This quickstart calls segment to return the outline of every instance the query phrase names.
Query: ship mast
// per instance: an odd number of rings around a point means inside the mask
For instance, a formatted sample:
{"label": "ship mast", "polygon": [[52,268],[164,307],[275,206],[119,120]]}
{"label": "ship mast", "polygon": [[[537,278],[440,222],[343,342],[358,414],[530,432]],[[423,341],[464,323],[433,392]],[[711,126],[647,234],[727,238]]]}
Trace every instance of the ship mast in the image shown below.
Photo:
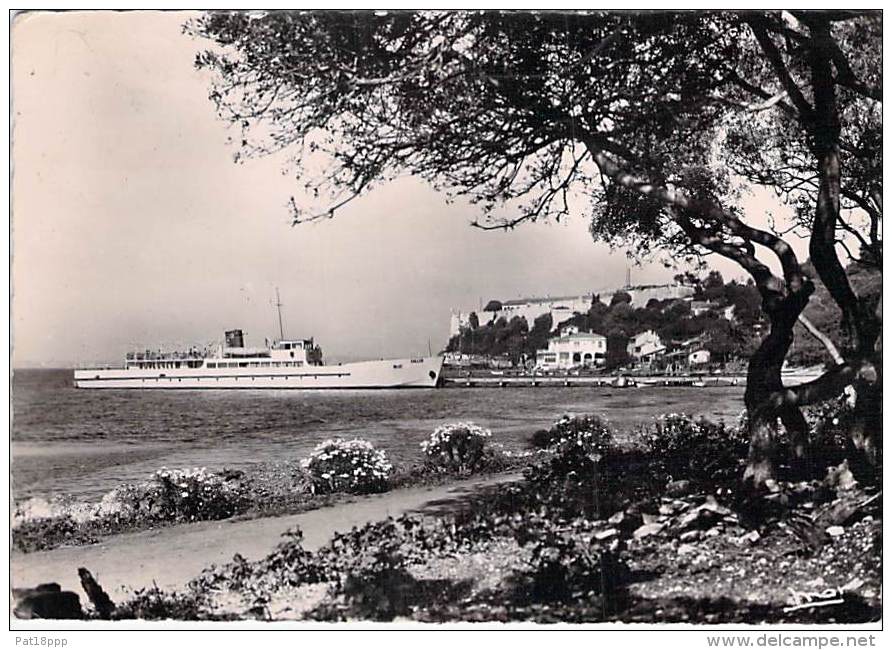
{"label": "ship mast", "polygon": [[282,321],[282,315],[281,310],[282,304],[280,300],[279,289],[280,288],[276,287],[276,304],[278,315],[278,319],[280,331],[280,340],[284,340],[283,326]]}

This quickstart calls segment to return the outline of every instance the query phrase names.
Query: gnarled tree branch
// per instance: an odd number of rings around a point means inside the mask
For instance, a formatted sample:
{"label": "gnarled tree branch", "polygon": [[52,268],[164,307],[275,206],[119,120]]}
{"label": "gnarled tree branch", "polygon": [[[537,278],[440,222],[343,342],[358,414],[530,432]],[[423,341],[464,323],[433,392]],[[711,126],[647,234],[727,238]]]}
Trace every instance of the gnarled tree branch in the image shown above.
{"label": "gnarled tree branch", "polygon": [[820,342],[825,348],[833,359],[836,364],[840,364],[844,363],[844,359],[831,339],[817,328],[805,315],[800,313],[797,320],[804,326],[806,330]]}

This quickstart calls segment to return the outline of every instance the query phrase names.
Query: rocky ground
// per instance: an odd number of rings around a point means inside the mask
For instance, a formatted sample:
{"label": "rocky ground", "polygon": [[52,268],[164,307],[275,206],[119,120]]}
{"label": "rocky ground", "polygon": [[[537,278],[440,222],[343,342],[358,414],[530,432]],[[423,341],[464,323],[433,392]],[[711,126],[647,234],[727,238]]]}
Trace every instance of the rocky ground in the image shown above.
{"label": "rocky ground", "polygon": [[592,531],[592,539],[611,542],[615,548],[621,548],[629,570],[626,580],[612,597],[619,601],[610,605],[607,613],[598,610],[601,598],[585,593],[573,603],[534,607],[510,607],[493,597],[528,560],[529,550],[504,540],[446,560],[437,559],[412,571],[420,579],[469,582],[463,603],[413,612],[413,617],[425,620],[473,619],[488,620],[535,619],[543,622],[619,620],[630,622],[812,622],[837,623],[876,620],[881,610],[882,584],[882,520],[861,511],[842,525],[833,525],[817,547],[805,542],[789,523],[776,522],[760,530],[743,528],[737,515],[710,498],[665,499],[657,514],[619,512]]}
{"label": "rocky ground", "polygon": [[[865,474],[859,483],[845,460],[810,480],[770,480],[759,495],[739,490],[741,453],[726,454],[730,438],[724,429],[687,426],[667,448],[665,436],[635,448],[617,447],[595,419],[563,422],[548,453],[536,455],[520,477],[470,482],[460,494],[423,495],[415,508],[391,508],[391,500],[410,494],[400,490],[304,515],[269,549],[285,521],[272,519],[232,523],[245,529],[238,548],[265,520],[268,550],[224,560],[215,544],[218,563],[200,572],[196,566],[188,586],[137,589],[106,610],[97,604],[95,588],[82,587],[93,603],[85,615],[120,619],[277,620],[590,623],[611,622],[724,624],[731,623],[866,623],[879,620],[882,610],[882,494],[878,482]],[[328,526],[329,536],[322,541],[313,518]],[[192,558],[211,564],[198,545]],[[18,613],[28,614],[20,599]]]}
{"label": "rocky ground", "polygon": [[[724,623],[731,622],[796,622],[844,623],[876,620],[881,610],[882,586],[881,554],[882,522],[874,502],[840,523],[827,527],[820,542],[808,539],[796,526],[806,525],[801,513],[760,528],[744,528],[738,515],[711,496],[692,495],[679,498],[666,497],[656,513],[620,511],[604,521],[596,521],[586,534],[587,540],[621,553],[628,570],[606,598],[596,590],[557,602],[530,602],[517,596],[517,578],[533,566],[532,549],[509,536],[496,536],[443,553],[432,553],[428,559],[408,565],[409,603],[392,620],[443,621],[476,621],[599,622],[603,621]],[[253,606],[257,593],[249,589],[219,589],[196,617],[277,620],[350,620],[357,617],[357,598],[329,580],[293,586],[284,585],[266,594],[260,607]],[[390,596],[401,591],[402,577],[388,587]],[[375,599],[366,609],[378,607],[381,594],[373,592],[365,597]],[[860,493],[861,501],[871,498]]]}
{"label": "rocky ground", "polygon": [[[818,506],[810,501],[787,510],[784,516],[754,527],[745,516],[720,503],[716,495],[697,493],[662,498],[649,509],[629,508],[583,525],[568,522],[563,531],[581,548],[597,548],[607,582],[558,597],[542,597],[528,577],[542,571],[540,548],[515,534],[493,534],[436,548],[426,543],[418,554],[418,537],[400,538],[399,547],[410,561],[368,573],[359,586],[330,579],[289,586],[276,576],[274,589],[263,587],[257,573],[223,570],[225,588],[217,582],[201,616],[271,620],[385,620],[505,622],[522,620],[544,623],[568,622],[819,623],[862,623],[877,620],[881,611],[881,568],[882,522],[879,496],[853,487]],[[286,555],[294,562],[296,545],[284,553],[270,555],[260,572],[265,578]],[[342,543],[342,548],[361,539],[372,546],[388,534],[364,536],[354,529],[355,538]],[[804,491],[805,485],[778,486],[787,492]],[[836,513],[826,527],[828,513]],[[820,482],[806,487],[820,489]]]}

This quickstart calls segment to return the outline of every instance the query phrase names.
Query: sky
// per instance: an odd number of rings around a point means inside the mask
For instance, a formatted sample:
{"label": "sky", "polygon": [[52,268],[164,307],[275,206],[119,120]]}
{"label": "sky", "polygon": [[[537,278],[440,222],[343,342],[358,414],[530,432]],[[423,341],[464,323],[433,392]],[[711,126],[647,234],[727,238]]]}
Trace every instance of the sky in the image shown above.
{"label": "sky", "polygon": [[[489,300],[552,294],[565,295],[622,286],[629,262],[623,253],[592,242],[584,212],[560,222],[526,224],[510,232],[485,232],[468,226],[478,215],[473,207],[460,201],[451,204],[419,179],[399,178],[350,203],[333,219],[291,227],[287,201],[298,189],[298,180],[284,172],[281,159],[261,159],[235,164],[227,124],[218,118],[208,97],[209,79],[192,64],[203,43],[181,32],[187,12],[75,12],[19,16],[12,30],[13,151],[12,212],[12,332],[14,367],[71,367],[79,364],[120,362],[127,350],[188,347],[221,340],[224,329],[242,328],[253,346],[279,335],[274,292],[279,287],[286,337],[315,337],[330,361],[414,355],[442,349],[447,341],[450,310],[472,310]],[[656,263],[632,268],[632,284],[670,281],[674,272]],[[719,264],[727,279],[742,275],[734,266]]]}

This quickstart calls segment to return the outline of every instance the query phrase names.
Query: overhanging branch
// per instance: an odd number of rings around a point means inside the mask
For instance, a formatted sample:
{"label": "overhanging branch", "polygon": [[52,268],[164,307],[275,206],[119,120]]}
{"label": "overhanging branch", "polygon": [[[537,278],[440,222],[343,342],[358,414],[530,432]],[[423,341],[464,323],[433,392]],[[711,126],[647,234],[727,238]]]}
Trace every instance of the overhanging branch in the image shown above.
{"label": "overhanging branch", "polygon": [[[582,138],[595,162],[603,174],[615,183],[640,194],[654,198],[665,205],[695,214],[727,229],[731,234],[749,242],[754,242],[767,248],[774,253],[780,262],[787,284],[792,291],[799,291],[806,283],[800,265],[793,249],[782,239],[766,231],[752,227],[740,220],[737,216],[713,202],[696,199],[679,190],[657,185],[626,171],[604,153],[604,148],[597,137],[589,135]],[[768,268],[759,262],[758,266],[751,263],[747,269],[752,275],[754,271],[760,275],[754,277],[757,283],[763,283],[773,276]]]}
{"label": "overhanging branch", "polygon": [[813,108],[808,102],[791,76],[784,62],[780,51],[772,39],[766,28],[767,19],[763,16],[752,15],[747,18],[747,22],[761,48],[765,54],[779,81],[787,93],[803,120],[809,123],[813,120]]}

